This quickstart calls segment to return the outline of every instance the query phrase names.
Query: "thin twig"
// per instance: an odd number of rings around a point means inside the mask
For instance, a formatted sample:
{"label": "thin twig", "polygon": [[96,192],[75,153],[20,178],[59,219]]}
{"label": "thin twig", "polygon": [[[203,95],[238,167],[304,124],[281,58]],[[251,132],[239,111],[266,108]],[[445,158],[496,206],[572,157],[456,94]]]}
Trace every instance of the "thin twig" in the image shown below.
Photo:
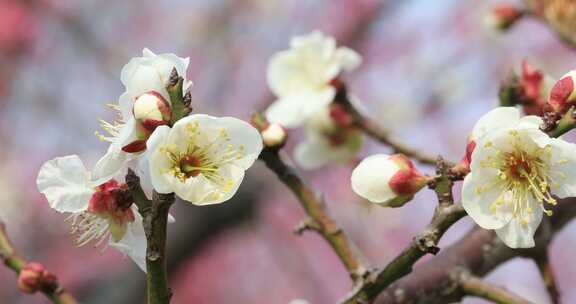
{"label": "thin twig", "polygon": [[301,205],[306,212],[309,218],[306,219],[307,224],[307,228],[316,231],[329,243],[348,271],[352,279],[356,282],[361,282],[370,272],[369,268],[365,263],[357,248],[354,244],[336,222],[328,215],[325,204],[315,193],[312,189],[308,187],[294,169],[281,160],[277,150],[266,148],[261,153],[260,158],[297,197]]}
{"label": "thin twig", "polygon": [[529,304],[532,303],[511,292],[501,287],[493,285],[481,280],[476,277],[468,275],[462,275],[460,279],[460,286],[463,292],[467,295],[479,297],[488,300],[501,304]]}
{"label": "thin twig", "polygon": [[[335,98],[335,103],[341,104],[351,117],[354,125],[369,136],[383,144],[390,147],[396,153],[401,153],[423,164],[435,165],[436,163],[437,155],[428,154],[421,151],[422,149],[411,147],[391,136],[388,131],[383,128],[377,123],[361,113],[353,104],[350,100],[344,83],[340,82],[336,82],[335,85],[338,90],[337,96]],[[449,162],[451,166],[455,165],[451,162]]]}
{"label": "thin twig", "polygon": [[[28,262],[22,257],[18,255],[12,243],[7,234],[4,223],[0,223],[0,257],[6,266],[12,270],[18,275]],[[77,303],[74,297],[56,282],[55,282],[41,288],[40,291],[55,304],[73,304]]]}

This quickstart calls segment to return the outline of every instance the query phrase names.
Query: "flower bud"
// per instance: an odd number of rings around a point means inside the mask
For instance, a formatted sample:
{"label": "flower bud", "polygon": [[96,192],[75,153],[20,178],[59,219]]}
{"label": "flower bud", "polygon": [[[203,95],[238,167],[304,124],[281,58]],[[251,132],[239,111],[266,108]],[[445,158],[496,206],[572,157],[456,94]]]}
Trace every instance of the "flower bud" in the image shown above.
{"label": "flower bud", "polygon": [[376,203],[389,207],[399,207],[411,200],[416,192],[426,185],[426,178],[416,169],[411,161],[405,156],[401,154],[396,154],[391,156],[383,154],[376,154],[368,157],[361,162],[354,170],[351,178],[352,188],[357,194],[370,201]]}
{"label": "flower bud", "polygon": [[33,293],[39,290],[44,286],[48,286],[52,285],[56,283],[56,277],[52,273],[48,272],[42,264],[34,262],[30,262],[23,267],[19,274],[18,279],[18,286],[21,291],[25,293]]}
{"label": "flower bud", "polygon": [[460,163],[460,164],[464,169],[465,170],[469,172],[470,171],[470,167],[472,156],[472,154],[476,146],[476,144],[475,140],[470,139],[467,144],[465,154]]}
{"label": "flower bud", "polygon": [[487,23],[492,27],[499,30],[506,30],[516,22],[524,14],[521,10],[509,4],[501,4],[494,7],[490,13],[487,18]]}
{"label": "flower bud", "polygon": [[170,105],[162,95],[154,91],[150,91],[137,97],[133,106],[133,113],[136,120],[139,121],[146,130],[152,133],[157,126],[168,124],[171,117],[171,112]]}
{"label": "flower bud", "polygon": [[287,137],[287,132],[285,128],[281,125],[276,123],[271,123],[266,126],[261,132],[263,140],[265,146],[271,148],[281,148],[286,143]]}
{"label": "flower bud", "polygon": [[551,90],[548,102],[553,109],[555,111],[562,114],[576,101],[575,80],[576,78],[576,70],[574,70],[569,72],[560,78],[555,84]]}

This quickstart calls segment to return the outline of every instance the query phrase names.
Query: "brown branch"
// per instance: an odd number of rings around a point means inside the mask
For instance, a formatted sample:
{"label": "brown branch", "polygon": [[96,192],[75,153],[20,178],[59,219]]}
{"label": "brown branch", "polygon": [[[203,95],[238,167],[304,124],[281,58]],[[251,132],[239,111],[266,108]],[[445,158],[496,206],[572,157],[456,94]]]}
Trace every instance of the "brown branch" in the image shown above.
{"label": "brown branch", "polygon": [[[377,123],[364,115],[351,103],[344,83],[336,81],[335,86],[337,87],[338,91],[334,102],[341,105],[351,117],[353,125],[355,126],[377,141],[391,148],[396,153],[401,153],[421,163],[432,165],[436,164],[437,155],[428,154],[416,148],[407,145],[391,136],[388,131],[383,128]],[[454,163],[448,162],[452,165]]]}
{"label": "brown branch", "polygon": [[544,284],[546,287],[550,296],[551,302],[554,304],[560,303],[560,294],[556,282],[553,269],[550,263],[548,254],[548,250],[544,250],[541,254],[534,257],[534,260],[537,265],[543,280]]}
{"label": "brown branch", "polygon": [[418,270],[397,281],[384,290],[376,300],[377,304],[413,303],[440,304],[460,301],[465,294],[459,287],[457,276],[462,270],[476,276],[482,277],[503,263],[515,257],[524,257],[531,258],[542,253],[556,234],[567,223],[576,216],[576,198],[560,200],[554,211],[554,215],[544,219],[536,235],[536,247],[528,249],[511,249],[499,240],[493,231],[476,227],[469,232],[458,242],[442,251],[438,256],[419,266]]}
{"label": "brown branch", "polygon": [[501,287],[496,286],[483,281],[477,277],[471,276],[468,274],[463,274],[460,279],[460,287],[465,294],[482,298],[489,300],[496,303],[503,304],[530,304],[530,302],[522,298],[517,295],[512,293]]}
{"label": "brown branch", "polygon": [[431,222],[424,231],[414,238],[408,247],[401,252],[393,261],[357,286],[342,302],[347,304],[364,303],[369,303],[373,301],[381,291],[397,280],[410,273],[414,264],[427,253],[436,254],[441,250],[436,246],[443,234],[456,222],[466,215],[465,211],[460,204],[454,204],[452,194],[453,182],[450,169],[446,163],[440,157],[437,161],[437,175],[429,185],[436,192],[439,203],[435,211]]}
{"label": "brown branch", "polygon": [[172,292],[168,285],[166,249],[167,227],[169,210],[175,200],[174,194],[160,194],[154,191],[152,201],[147,199],[140,185],[140,181],[137,175],[131,169],[126,176],[126,180],[134,200],[143,219],[143,224],[147,242],[146,260],[147,278],[147,303],[152,304],[164,304],[169,303],[172,296]]}
{"label": "brown branch", "polygon": [[301,230],[311,229],[318,232],[330,245],[346,268],[354,282],[360,282],[364,280],[370,272],[369,268],[365,263],[357,248],[335,221],[331,218],[327,212],[325,203],[316,194],[312,189],[305,184],[302,178],[298,175],[294,169],[282,161],[277,150],[266,148],[261,153],[260,158],[297,197],[301,205],[307,214],[308,218],[303,222],[306,227],[301,227]]}
{"label": "brown branch", "polygon": [[[16,274],[20,274],[21,270],[29,263],[17,253],[13,245],[6,232],[5,224],[0,222],[0,258],[9,269],[13,270]],[[40,291],[55,304],[73,304],[77,303],[73,296],[55,281],[48,284],[42,284]]]}

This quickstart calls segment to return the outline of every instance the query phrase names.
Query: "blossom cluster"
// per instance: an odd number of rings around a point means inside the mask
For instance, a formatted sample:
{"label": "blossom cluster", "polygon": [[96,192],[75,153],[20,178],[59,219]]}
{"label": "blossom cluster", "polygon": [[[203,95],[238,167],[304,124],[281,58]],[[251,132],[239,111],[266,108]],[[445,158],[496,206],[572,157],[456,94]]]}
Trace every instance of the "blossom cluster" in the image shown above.
{"label": "blossom cluster", "polygon": [[[232,117],[218,117],[193,113],[185,96],[189,99],[192,82],[185,78],[190,59],[170,54],[156,54],[145,48],[142,57],[133,58],[122,68],[121,79],[125,91],[111,107],[119,112],[115,122],[100,121],[107,134],[96,133],[101,139],[110,143],[108,149],[90,171],[77,155],[59,157],[45,163],[38,174],[37,185],[55,211],[71,214],[68,219],[79,245],[95,242],[97,246],[107,243],[130,257],[145,271],[146,239],[141,216],[124,177],[129,169],[137,174],[145,194],[150,198],[153,191],[164,194],[174,193],[181,199],[196,205],[218,204],[229,200],[236,192],[244,176],[264,147],[278,149],[286,143],[288,129],[304,126],[306,139],[295,147],[294,156],[300,167],[313,170],[332,162],[344,163],[353,160],[362,149],[363,135],[358,120],[360,102],[345,86],[342,75],[353,70],[361,63],[361,56],[349,48],[337,46],[334,38],[317,31],[310,34],[293,38],[289,48],[271,57],[267,72],[267,82],[276,99],[267,109],[257,129],[248,123]],[[464,159],[457,166],[465,175],[461,194],[462,206],[474,221],[483,228],[494,230],[503,242],[513,248],[534,246],[534,234],[545,213],[550,215],[557,199],[576,195],[576,146],[542,131],[543,120],[540,116],[561,117],[576,105],[575,72],[568,73],[551,88],[547,100],[542,94],[546,89],[542,73],[525,63],[520,84],[524,97],[532,102],[522,108],[529,116],[521,117],[520,111],[514,107],[498,107],[478,119],[468,139]],[[436,176],[424,174],[413,163],[407,154],[377,154],[365,157],[351,173],[351,188],[358,195],[381,206],[400,207],[410,201],[424,186],[434,184]]]}
{"label": "blossom cluster", "polygon": [[[247,170],[257,158],[262,148],[262,139],[258,131],[248,123],[232,117],[215,117],[203,114],[189,114],[190,110],[182,101],[171,96],[168,89],[175,77],[182,77],[182,92],[178,96],[183,97],[193,84],[185,78],[190,59],[170,54],[156,54],[144,48],[143,56],[131,59],[121,71],[121,81],[125,89],[116,104],[110,106],[119,112],[115,122],[100,121],[107,135],[97,133],[99,138],[110,143],[107,151],[95,165],[92,170],[88,170],[77,155],[59,157],[46,162],[40,169],[37,180],[38,190],[44,194],[50,205],[56,211],[70,214],[69,219],[78,246],[93,242],[98,246],[107,243],[130,257],[145,272],[146,238],[141,217],[124,177],[130,168],[139,176],[142,188],[150,200],[153,191],[160,193],[174,193],[183,200],[196,205],[217,204],[230,199],[236,192]],[[184,113],[175,113],[180,108],[175,102],[185,107]],[[174,119],[178,116],[185,116],[180,119]]]}

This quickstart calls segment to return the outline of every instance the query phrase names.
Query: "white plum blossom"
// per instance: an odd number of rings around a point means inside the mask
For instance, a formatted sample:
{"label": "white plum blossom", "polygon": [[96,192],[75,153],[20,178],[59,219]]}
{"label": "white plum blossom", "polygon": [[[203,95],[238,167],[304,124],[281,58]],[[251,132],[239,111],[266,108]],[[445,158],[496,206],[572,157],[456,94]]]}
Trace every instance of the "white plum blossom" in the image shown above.
{"label": "white plum blossom", "polygon": [[[171,116],[171,108],[170,99],[166,89],[172,69],[176,69],[178,75],[185,78],[187,68],[189,64],[189,58],[182,58],[170,53],[156,55],[148,49],[144,49],[142,57],[133,58],[123,68],[121,72],[121,80],[126,89],[119,99],[119,104],[111,106],[119,111],[118,121],[111,123],[101,121],[102,127],[108,132],[109,136],[99,135],[101,139],[111,142],[110,146],[106,154],[98,161],[93,171],[94,178],[108,178],[117,174],[120,169],[129,161],[139,159],[142,153],[146,148],[146,141],[158,126],[169,124]],[[193,84],[185,79],[183,88],[184,92]],[[136,165],[133,165],[140,175],[144,175],[144,169],[138,169]]]}
{"label": "white plum blossom", "polygon": [[332,83],[342,72],[352,70],[360,64],[361,58],[356,52],[348,48],[336,46],[335,39],[320,32],[316,31],[307,35],[292,38],[289,50],[282,51],[274,55],[269,62],[267,73],[267,82],[272,92],[276,95],[277,99],[266,111],[266,117],[271,122],[279,123],[288,128],[296,127],[303,123],[311,115],[325,107],[333,101],[336,94],[336,90]]}
{"label": "white plum blossom", "polygon": [[376,154],[366,158],[352,171],[351,182],[352,188],[355,193],[372,202],[388,207],[399,207],[410,201],[413,197],[427,182],[427,178],[418,171],[407,157],[401,154],[390,155],[382,154]]}
{"label": "white plum blossom", "polygon": [[576,146],[559,139],[551,138],[539,129],[543,119],[536,116],[526,116],[521,118],[518,110],[514,108],[497,108],[483,116],[474,128],[473,135],[475,146],[471,155],[470,172],[465,178],[462,191],[462,200],[464,208],[476,223],[486,229],[493,229],[506,245],[513,248],[525,248],[534,246],[534,234],[542,219],[543,213],[551,215],[552,211],[547,208],[556,204],[555,196],[561,198],[576,195]]}
{"label": "white plum blossom", "polygon": [[294,152],[294,156],[297,163],[302,167],[309,170],[317,169],[329,163],[344,163],[353,160],[362,147],[363,141],[363,137],[361,131],[351,126],[351,121],[347,113],[338,105],[333,104],[320,109],[305,123],[305,131],[306,135],[305,140],[297,145]]}
{"label": "white plum blossom", "polygon": [[40,192],[44,194],[51,208],[59,212],[72,214],[69,218],[72,226],[72,232],[77,235],[76,242],[79,247],[92,241],[96,242],[96,246],[103,245],[105,241],[110,245],[131,258],[142,270],[146,271],[145,259],[146,249],[146,239],[142,223],[142,219],[136,208],[125,194],[128,190],[126,184],[121,184],[113,179],[105,181],[94,180],[80,159],[75,155],[56,158],[44,163],[39,172],[37,179],[37,185]]}
{"label": "white plum blossom", "polygon": [[237,190],[244,176],[245,171],[254,163],[263,147],[262,139],[259,132],[249,124],[241,120],[230,117],[219,118],[201,114],[194,114],[181,119],[171,128],[164,126],[159,126],[149,139],[147,155],[149,164],[151,181],[155,190],[160,193],[174,193],[184,200],[188,201],[196,205],[204,205],[221,203],[231,198]]}

